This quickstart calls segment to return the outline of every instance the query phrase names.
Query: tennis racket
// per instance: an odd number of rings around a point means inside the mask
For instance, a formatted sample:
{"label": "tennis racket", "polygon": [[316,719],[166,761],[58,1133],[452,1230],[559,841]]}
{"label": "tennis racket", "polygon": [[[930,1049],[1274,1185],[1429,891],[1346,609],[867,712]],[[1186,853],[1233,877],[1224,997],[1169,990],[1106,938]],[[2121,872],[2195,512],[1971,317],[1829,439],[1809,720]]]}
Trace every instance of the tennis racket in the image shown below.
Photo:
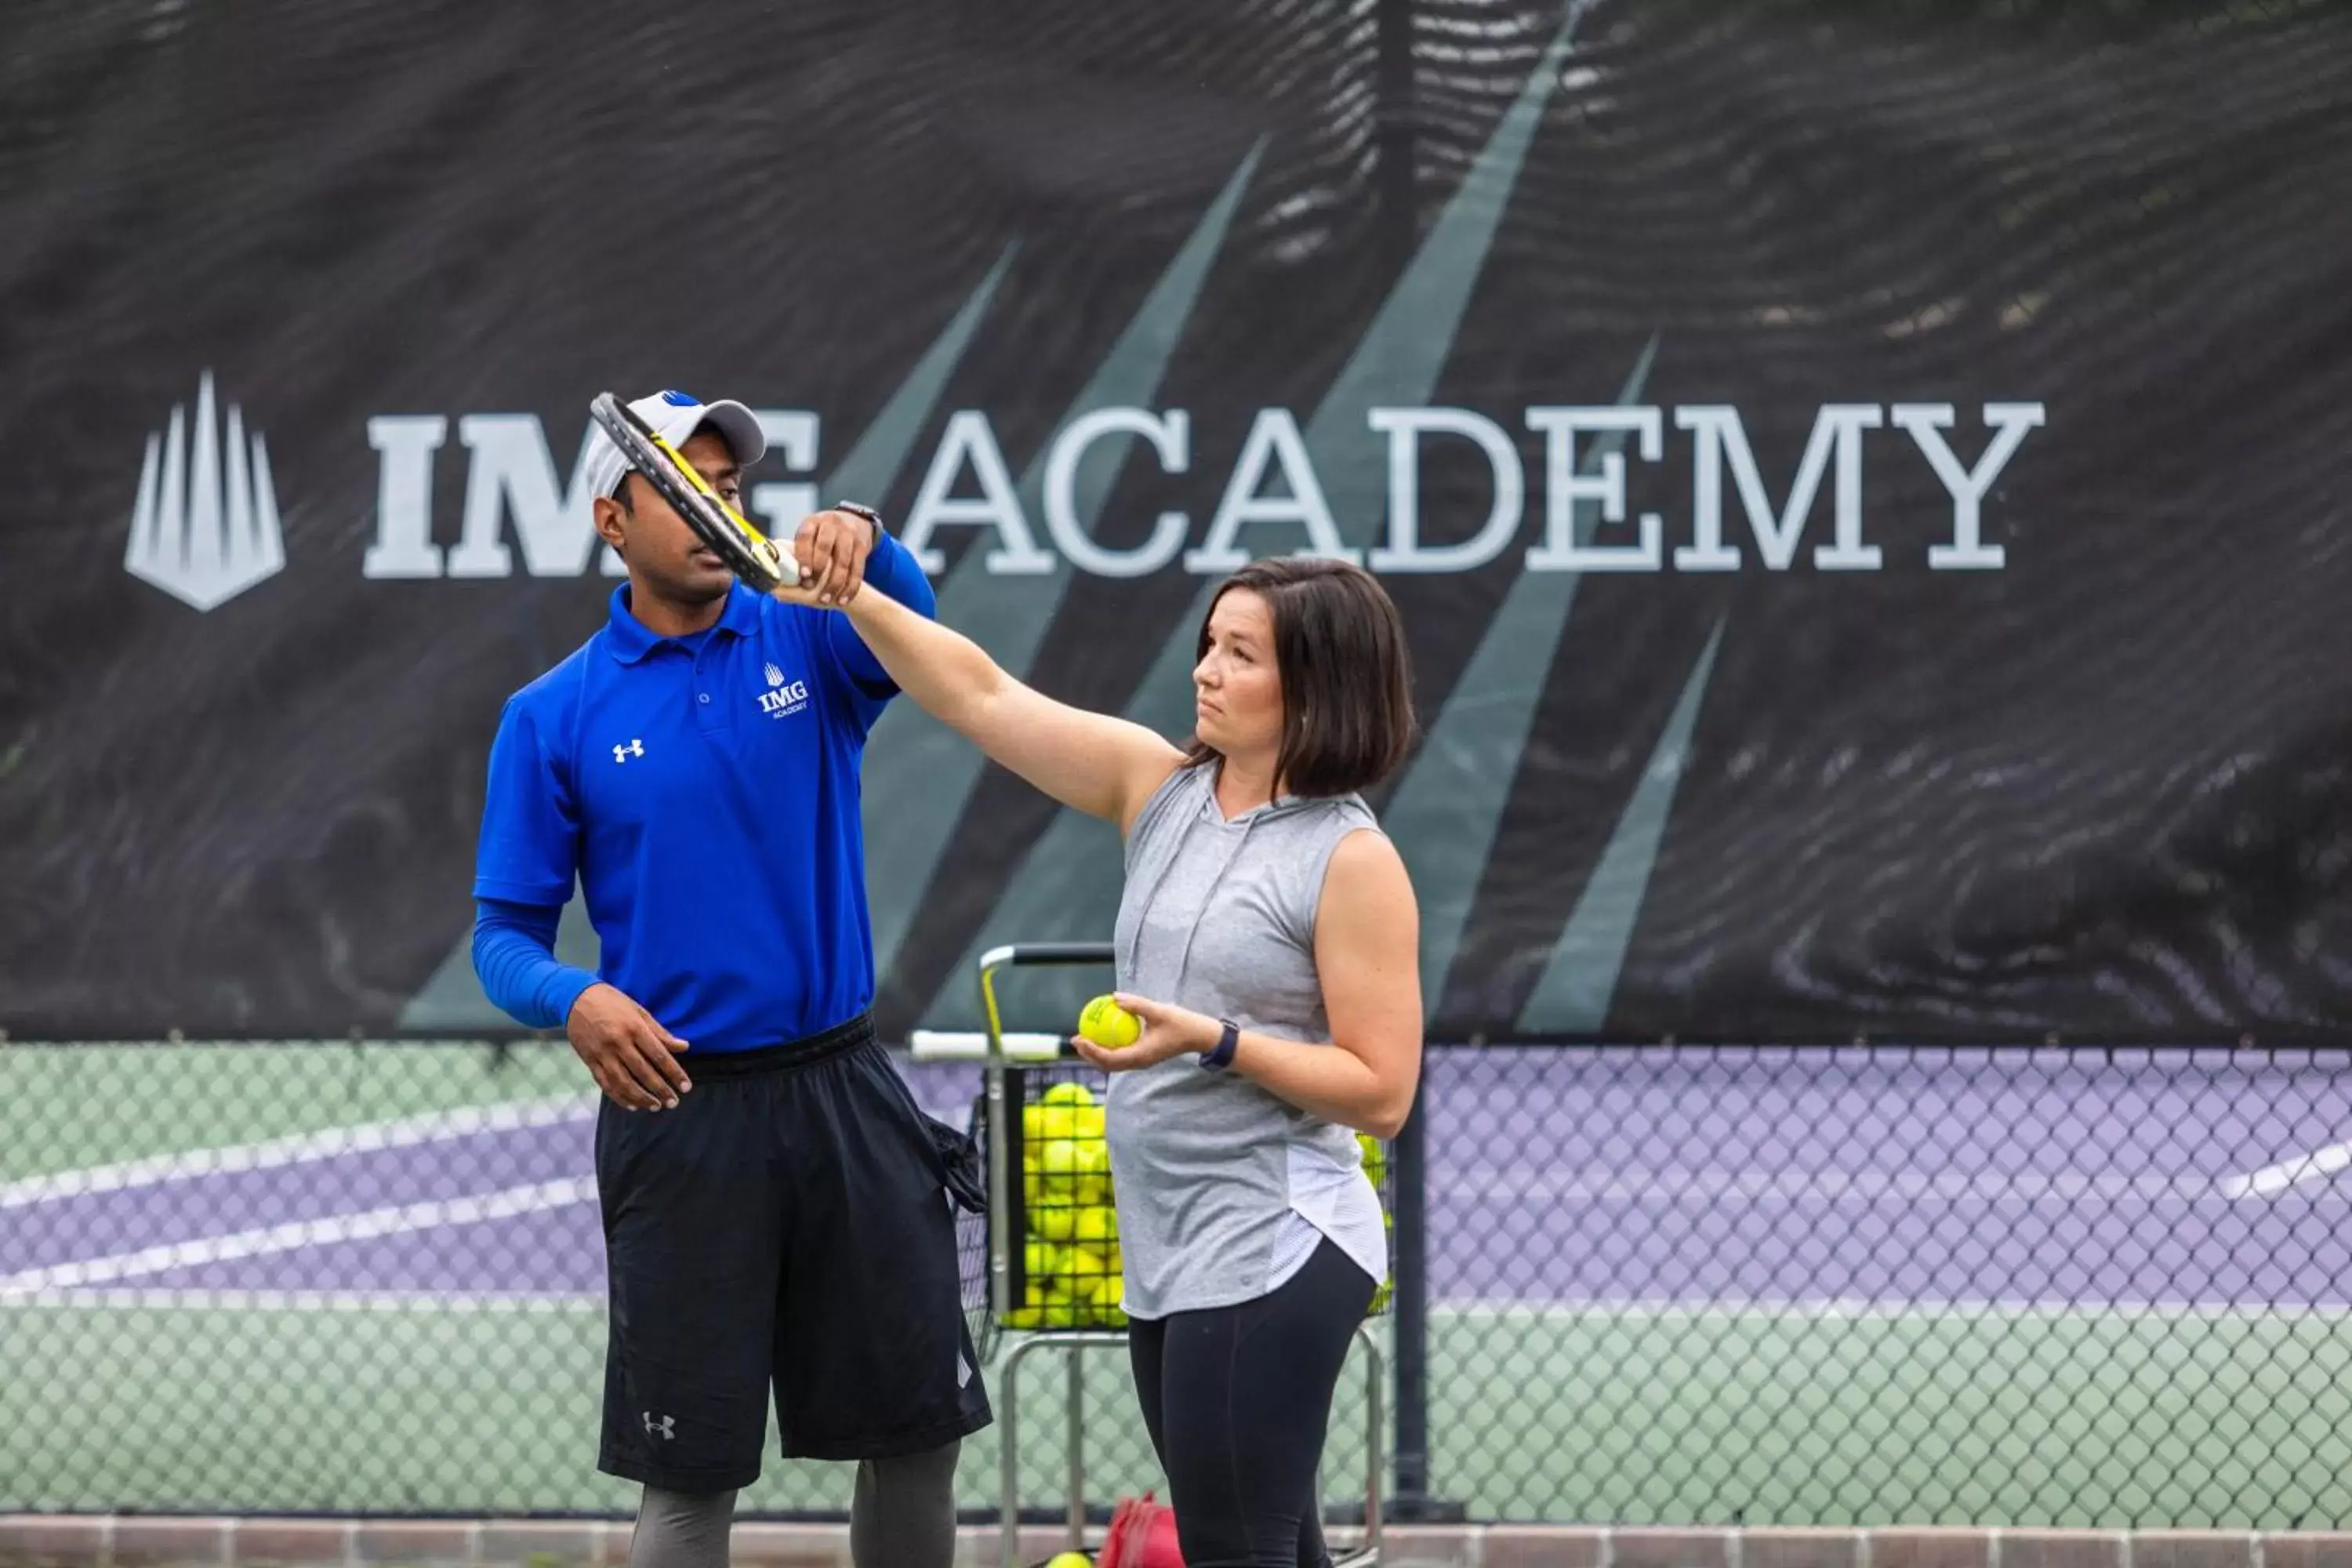
{"label": "tennis racket", "polygon": [[593,400],[589,412],[634,470],[639,473],[739,579],[762,594],[800,582],[799,568],[789,545],[772,542],[723,500],[684,456],[613,394],[605,391]]}

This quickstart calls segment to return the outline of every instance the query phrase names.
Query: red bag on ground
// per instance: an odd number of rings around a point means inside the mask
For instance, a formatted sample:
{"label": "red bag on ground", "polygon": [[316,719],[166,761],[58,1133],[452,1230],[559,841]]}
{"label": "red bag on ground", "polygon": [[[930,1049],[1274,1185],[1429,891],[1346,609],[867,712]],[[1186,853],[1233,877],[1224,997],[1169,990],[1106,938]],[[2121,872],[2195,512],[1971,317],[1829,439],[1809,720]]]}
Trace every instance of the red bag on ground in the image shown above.
{"label": "red bag on ground", "polygon": [[1154,1500],[1155,1494],[1148,1491],[1142,1498],[1123,1499],[1115,1509],[1097,1568],[1183,1568],[1173,1509]]}

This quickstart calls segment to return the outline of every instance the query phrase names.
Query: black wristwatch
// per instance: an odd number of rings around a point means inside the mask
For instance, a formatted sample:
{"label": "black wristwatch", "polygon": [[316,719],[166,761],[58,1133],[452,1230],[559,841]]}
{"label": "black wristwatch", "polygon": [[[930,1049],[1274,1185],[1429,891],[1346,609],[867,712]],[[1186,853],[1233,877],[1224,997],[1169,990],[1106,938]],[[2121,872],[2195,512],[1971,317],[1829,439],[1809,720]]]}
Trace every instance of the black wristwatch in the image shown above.
{"label": "black wristwatch", "polygon": [[1221,1020],[1221,1032],[1217,1045],[1201,1058],[1200,1064],[1204,1070],[1223,1071],[1233,1061],[1236,1053],[1239,1032],[1238,1026],[1230,1020]]}
{"label": "black wristwatch", "polygon": [[861,503],[841,500],[835,503],[832,510],[845,512],[861,518],[868,521],[873,528],[877,543],[885,531],[881,517],[875,510]]}

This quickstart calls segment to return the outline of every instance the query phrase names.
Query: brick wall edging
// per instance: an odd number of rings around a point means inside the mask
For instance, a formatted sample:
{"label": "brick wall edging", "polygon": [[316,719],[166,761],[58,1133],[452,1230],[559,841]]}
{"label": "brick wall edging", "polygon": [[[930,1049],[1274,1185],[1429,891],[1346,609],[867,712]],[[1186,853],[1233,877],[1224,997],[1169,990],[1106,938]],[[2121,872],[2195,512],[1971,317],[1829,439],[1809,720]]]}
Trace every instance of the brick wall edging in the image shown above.
{"label": "brick wall edging", "polygon": [[[1390,1527],[1382,1568],[2352,1568],[2352,1533],[1875,1527],[1696,1529],[1494,1525]],[[310,1519],[302,1518],[0,1514],[0,1568],[245,1568],[264,1563],[302,1568],[371,1568],[395,1563],[486,1568],[620,1568],[626,1559],[630,1525],[609,1521]],[[754,1523],[737,1525],[731,1556],[742,1568],[848,1568],[846,1525]],[[963,1568],[996,1568],[994,1527],[962,1528],[959,1556]],[[1063,1544],[1058,1529],[1031,1525],[1023,1529],[1024,1563],[1040,1563]]]}

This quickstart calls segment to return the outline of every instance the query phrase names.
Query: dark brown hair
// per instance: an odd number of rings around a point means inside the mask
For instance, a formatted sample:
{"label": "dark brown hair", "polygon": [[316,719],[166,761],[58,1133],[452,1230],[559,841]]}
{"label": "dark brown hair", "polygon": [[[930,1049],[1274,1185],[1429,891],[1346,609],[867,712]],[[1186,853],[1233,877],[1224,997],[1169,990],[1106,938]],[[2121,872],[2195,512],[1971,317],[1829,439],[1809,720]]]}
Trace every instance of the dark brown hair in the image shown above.
{"label": "dark brown hair", "polygon": [[[1283,728],[1276,768],[1276,792],[1306,796],[1330,796],[1369,788],[1400,765],[1411,748],[1414,731],[1409,658],[1402,621],[1391,600],[1371,574],[1348,563],[1322,558],[1286,557],[1253,561],[1221,584],[1200,626],[1195,660],[1207,656],[1211,617],[1225,595],[1239,588],[1255,592],[1266,602],[1273,623],[1274,657],[1284,704]],[[1188,744],[1187,764],[1198,765],[1220,755],[1195,735]]]}

